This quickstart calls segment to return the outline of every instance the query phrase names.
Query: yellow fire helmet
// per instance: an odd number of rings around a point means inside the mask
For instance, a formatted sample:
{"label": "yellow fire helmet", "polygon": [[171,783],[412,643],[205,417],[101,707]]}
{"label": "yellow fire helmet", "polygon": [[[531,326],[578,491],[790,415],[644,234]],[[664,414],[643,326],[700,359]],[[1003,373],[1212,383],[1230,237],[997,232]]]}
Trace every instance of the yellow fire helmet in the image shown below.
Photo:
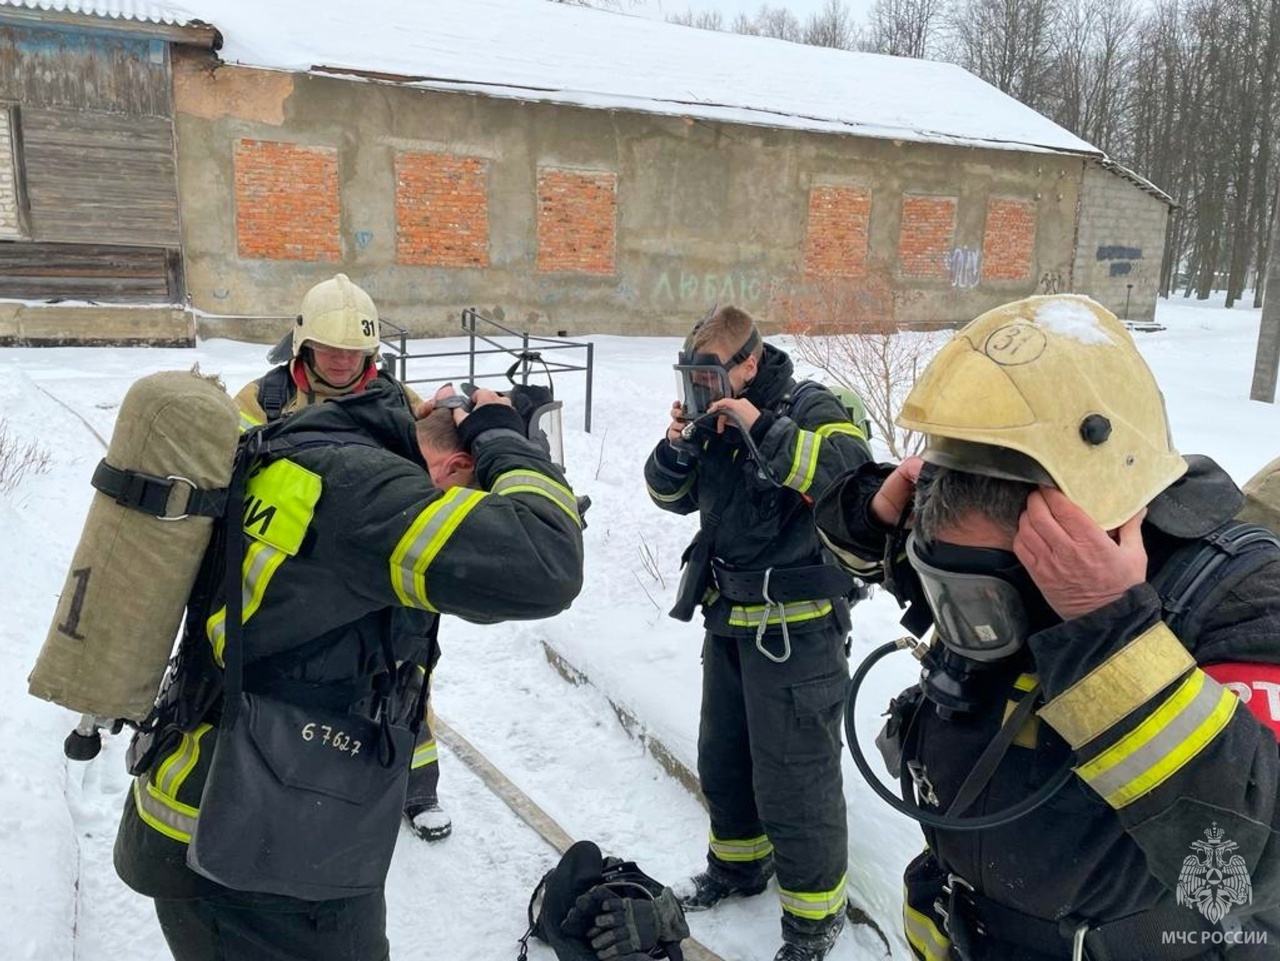
{"label": "yellow fire helmet", "polygon": [[379,324],[376,306],[370,296],[344,274],[340,273],[314,286],[304,296],[292,335],[292,356],[297,357],[306,342],[340,349],[359,350],[371,355],[377,352],[379,341]]}
{"label": "yellow fire helmet", "polygon": [[1172,446],[1163,396],[1127,330],[1109,310],[1083,295],[1035,296],[995,308],[969,323],[935,356],[908,396],[896,424],[926,435],[925,461],[969,472],[1056,486],[1107,531],[1122,525],[1188,470],[1185,461]]}

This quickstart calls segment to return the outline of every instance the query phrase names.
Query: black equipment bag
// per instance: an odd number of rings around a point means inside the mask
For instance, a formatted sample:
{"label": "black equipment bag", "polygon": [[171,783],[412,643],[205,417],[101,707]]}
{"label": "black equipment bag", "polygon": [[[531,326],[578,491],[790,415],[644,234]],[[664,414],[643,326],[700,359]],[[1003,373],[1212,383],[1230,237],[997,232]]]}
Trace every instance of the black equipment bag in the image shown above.
{"label": "black equipment bag", "polygon": [[382,888],[394,850],[407,788],[414,736],[410,728],[376,722],[353,714],[303,707],[269,697],[241,692],[234,726],[219,731],[195,829],[188,850],[188,865],[198,873],[235,890],[259,891],[315,901],[359,896]]}
{"label": "black equipment bag", "polygon": [[[527,959],[527,940],[531,935],[546,943],[554,950],[558,961],[599,961],[588,940],[563,931],[562,925],[573,908],[578,897],[598,885],[617,886],[620,897],[645,896],[655,898],[663,892],[665,886],[640,870],[634,862],[603,856],[598,845],[590,841],[577,841],[569,848],[555,867],[545,875],[536,886],[528,906],[528,929],[520,941],[519,961]],[[663,942],[650,953],[651,957],[683,961],[684,957],[678,942]]]}

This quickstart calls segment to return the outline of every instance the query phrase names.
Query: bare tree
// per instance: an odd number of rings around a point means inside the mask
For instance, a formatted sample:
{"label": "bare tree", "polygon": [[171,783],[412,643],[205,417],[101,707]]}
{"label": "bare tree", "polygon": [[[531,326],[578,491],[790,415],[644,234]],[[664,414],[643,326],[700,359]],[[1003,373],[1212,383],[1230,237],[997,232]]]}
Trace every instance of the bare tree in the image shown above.
{"label": "bare tree", "polygon": [[803,31],[802,42],[809,45],[845,50],[856,49],[860,33],[844,0],[826,0],[822,9],[808,18]]}
{"label": "bare tree", "polygon": [[683,13],[674,13],[667,16],[668,22],[707,30],[720,31],[725,30],[723,16],[718,10],[708,11],[694,11],[690,8]]}
{"label": "bare tree", "polygon": [[1059,0],[960,0],[950,16],[949,29],[951,43],[950,58],[999,89],[1037,110],[1043,110],[1051,87],[1051,45],[1059,18]]}
{"label": "bare tree", "polygon": [[756,35],[795,42],[802,42],[803,32],[799,20],[786,7],[772,8],[764,4],[755,16]]}
{"label": "bare tree", "polygon": [[869,25],[866,50],[876,53],[922,59],[928,57],[935,51],[945,9],[945,0],[877,0],[869,13]]}

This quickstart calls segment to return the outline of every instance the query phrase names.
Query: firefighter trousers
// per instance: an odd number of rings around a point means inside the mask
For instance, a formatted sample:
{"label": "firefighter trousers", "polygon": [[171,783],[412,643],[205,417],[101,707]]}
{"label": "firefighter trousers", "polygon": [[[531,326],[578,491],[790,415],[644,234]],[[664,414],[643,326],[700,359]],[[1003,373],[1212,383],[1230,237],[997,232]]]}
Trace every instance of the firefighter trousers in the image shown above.
{"label": "firefighter trousers", "polygon": [[[817,922],[843,910],[847,851],[847,825],[841,773],[842,719],[848,680],[845,632],[832,617],[824,627],[791,637],[791,656],[777,664],[758,651],[755,638],[706,634],[703,650],[703,689],[698,748],[698,771],[710,813],[712,838],[708,855],[709,870],[724,881],[753,887],[767,876],[771,860],[775,867],[785,915]],[[783,646],[779,631],[770,630],[764,639],[766,648],[776,653]]]}

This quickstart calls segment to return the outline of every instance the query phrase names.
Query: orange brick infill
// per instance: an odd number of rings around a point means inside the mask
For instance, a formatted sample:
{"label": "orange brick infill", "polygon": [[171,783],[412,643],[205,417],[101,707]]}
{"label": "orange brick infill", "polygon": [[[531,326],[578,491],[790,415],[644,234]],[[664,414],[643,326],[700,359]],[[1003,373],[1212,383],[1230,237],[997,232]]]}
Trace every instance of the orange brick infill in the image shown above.
{"label": "orange brick infill", "polygon": [[984,232],[981,277],[983,281],[1024,280],[1031,278],[1037,227],[1035,203],[1028,201],[993,199],[988,200]]}
{"label": "orange brick infill", "polygon": [[310,261],[337,261],[341,259],[338,157],[336,149],[269,141],[239,140],[234,154],[237,243],[240,258]]}
{"label": "orange brick infill", "polygon": [[868,231],[871,197],[869,190],[858,187],[816,186],[810,189],[805,252],[805,274],[817,278],[849,277],[853,278],[865,276],[867,263]]}
{"label": "orange brick infill", "polygon": [[541,272],[572,272],[611,275],[616,271],[617,175],[609,172],[587,172],[546,168],[539,170],[537,222],[537,270]]}
{"label": "orange brick infill", "polygon": [[396,262],[403,265],[461,268],[483,268],[489,266],[488,161],[482,158],[425,152],[397,152],[395,160],[396,192]]}
{"label": "orange brick infill", "polygon": [[945,279],[950,277],[947,262],[954,232],[957,202],[955,198],[939,197],[903,196],[898,256],[899,269],[901,276],[925,279]]}

